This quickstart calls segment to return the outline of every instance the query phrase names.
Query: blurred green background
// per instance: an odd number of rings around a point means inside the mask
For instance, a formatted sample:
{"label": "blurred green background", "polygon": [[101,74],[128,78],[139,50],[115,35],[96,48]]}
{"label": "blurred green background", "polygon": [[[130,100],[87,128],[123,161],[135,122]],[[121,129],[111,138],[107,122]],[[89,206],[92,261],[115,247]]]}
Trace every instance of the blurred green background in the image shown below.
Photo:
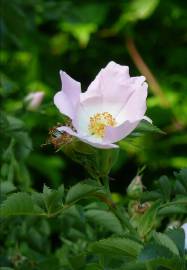
{"label": "blurred green background", "polygon": [[[91,1],[19,0],[1,0],[1,74],[0,105],[1,115],[0,123],[1,179],[11,184],[5,188],[9,191],[16,189],[28,190],[32,187],[38,190],[42,189],[44,183],[55,188],[63,181],[67,186],[76,181],[83,179],[86,175],[82,168],[73,163],[60,152],[56,153],[52,146],[41,147],[46,141],[48,134],[48,129],[62,121],[62,117],[57,110],[53,103],[53,96],[60,88],[59,70],[62,69],[81,83],[83,92],[102,67],[112,60],[120,64],[129,66],[131,76],[143,74],[149,83],[149,93],[147,114],[159,128],[165,131],[167,135],[153,134],[144,136],[132,141],[124,140],[121,144],[122,149],[119,160],[110,176],[115,180],[111,182],[112,190],[122,192],[130,181],[135,175],[138,169],[145,165],[144,182],[150,184],[159,176],[165,174],[172,175],[173,171],[183,167],[187,167],[187,135],[186,131],[187,121],[187,31],[187,2],[182,0],[160,0]],[[24,99],[30,92],[43,91],[45,95],[41,105],[35,110],[30,111]]]}

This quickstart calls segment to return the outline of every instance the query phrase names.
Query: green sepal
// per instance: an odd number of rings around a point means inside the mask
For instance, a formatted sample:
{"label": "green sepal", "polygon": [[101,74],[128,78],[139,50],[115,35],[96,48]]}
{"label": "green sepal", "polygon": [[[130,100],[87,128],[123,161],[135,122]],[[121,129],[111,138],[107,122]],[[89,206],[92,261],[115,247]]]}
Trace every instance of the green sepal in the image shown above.
{"label": "green sepal", "polygon": [[62,148],[62,151],[70,158],[77,163],[83,166],[90,175],[91,177],[96,178],[106,176],[108,175],[118,156],[119,149],[101,149],[95,148],[87,144],[77,140],[74,140],[72,143],[67,145]]}

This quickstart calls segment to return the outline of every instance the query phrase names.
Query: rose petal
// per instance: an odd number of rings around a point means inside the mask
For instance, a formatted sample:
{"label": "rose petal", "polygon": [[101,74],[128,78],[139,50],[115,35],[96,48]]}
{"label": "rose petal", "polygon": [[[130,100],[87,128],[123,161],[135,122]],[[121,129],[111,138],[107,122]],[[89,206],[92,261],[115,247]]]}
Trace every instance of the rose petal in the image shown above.
{"label": "rose petal", "polygon": [[103,140],[105,142],[115,143],[116,142],[121,140],[129,135],[138,125],[140,121],[139,119],[138,121],[132,122],[127,121],[120,125],[116,127],[111,127],[109,126],[105,128],[105,134]]}
{"label": "rose petal", "polygon": [[[130,94],[128,90],[132,90],[130,89],[125,89],[126,81],[130,78],[129,75],[129,68],[126,66],[122,66],[112,61],[103,69],[99,72],[95,79],[90,85],[85,93],[82,94],[81,99],[82,100],[84,100],[90,97],[95,96],[102,96],[105,102],[110,101],[110,102],[121,101],[121,97],[123,99]],[[119,95],[120,93],[120,97],[119,99]],[[123,92],[123,97],[122,95]]]}
{"label": "rose petal", "polygon": [[137,88],[133,93],[129,99],[124,105],[119,112],[119,113],[116,118],[118,123],[122,123],[126,120],[133,122],[142,119],[146,111],[146,107],[147,89],[147,83],[143,83],[143,85],[138,87]]}
{"label": "rose petal", "polygon": [[81,89],[80,83],[71,78],[71,77],[64,72],[60,70],[60,74],[62,83],[62,90],[55,95],[54,98],[54,102],[60,112],[68,116],[72,119],[74,118],[77,110],[77,107],[80,101],[80,97]]}
{"label": "rose petal", "polygon": [[98,112],[102,111],[102,101],[101,97],[96,96],[87,99],[79,104],[79,106],[76,117],[75,122],[75,127],[78,133],[85,134],[87,134],[88,136],[89,131],[89,127],[90,117],[97,113]]}
{"label": "rose petal", "polygon": [[85,136],[82,135],[75,132],[70,128],[65,126],[60,126],[62,127],[58,127],[57,130],[59,130],[61,132],[65,131],[66,132],[71,135],[77,137],[79,140],[84,142],[88,144],[93,146],[94,147],[103,149],[118,148],[118,145],[113,144],[109,143],[95,142],[92,140],[91,141],[91,137]]}
{"label": "rose petal", "polygon": [[103,101],[101,96],[95,96],[88,98],[81,102],[79,106],[79,109],[77,115],[76,121],[76,125],[75,127],[79,134],[80,133],[87,133],[88,135],[89,131],[88,129],[90,122],[90,117],[98,113],[108,112],[109,113],[113,116],[117,113],[118,109],[118,104],[112,102],[103,104]]}

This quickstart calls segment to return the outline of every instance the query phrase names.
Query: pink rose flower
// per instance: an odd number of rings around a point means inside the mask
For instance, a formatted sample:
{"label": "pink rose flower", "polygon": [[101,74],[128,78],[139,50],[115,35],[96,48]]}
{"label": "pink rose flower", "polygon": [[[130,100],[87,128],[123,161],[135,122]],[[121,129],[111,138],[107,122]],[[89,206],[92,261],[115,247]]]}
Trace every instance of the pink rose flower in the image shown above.
{"label": "pink rose flower", "polygon": [[54,95],[54,103],[61,113],[67,116],[71,119],[74,130],[66,126],[59,127],[58,130],[62,132],[64,131],[71,135],[76,137],[80,140],[97,148],[115,148],[119,146],[113,143],[121,140],[130,134],[137,126],[142,119],[150,120],[144,116],[146,109],[147,88],[148,86],[143,76],[133,77],[129,77],[129,68],[118,64],[112,61],[105,68],[100,71],[93,82],[89,86],[85,93],[81,93],[81,87],[80,83],[74,80],[64,72],[60,70],[60,74],[62,83],[62,90]]}

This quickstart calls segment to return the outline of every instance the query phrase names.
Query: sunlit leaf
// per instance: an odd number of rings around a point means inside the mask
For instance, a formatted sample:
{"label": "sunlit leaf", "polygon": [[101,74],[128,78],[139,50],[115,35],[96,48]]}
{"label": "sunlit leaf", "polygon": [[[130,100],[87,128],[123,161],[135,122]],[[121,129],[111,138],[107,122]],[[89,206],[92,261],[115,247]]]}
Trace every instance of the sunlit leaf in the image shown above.
{"label": "sunlit leaf", "polygon": [[114,257],[117,256],[117,257],[124,256],[130,256],[134,257],[138,256],[138,255],[142,248],[141,244],[138,243],[130,239],[124,238],[107,238],[109,239],[104,239],[97,242],[92,245],[92,250],[98,254],[101,254]]}

